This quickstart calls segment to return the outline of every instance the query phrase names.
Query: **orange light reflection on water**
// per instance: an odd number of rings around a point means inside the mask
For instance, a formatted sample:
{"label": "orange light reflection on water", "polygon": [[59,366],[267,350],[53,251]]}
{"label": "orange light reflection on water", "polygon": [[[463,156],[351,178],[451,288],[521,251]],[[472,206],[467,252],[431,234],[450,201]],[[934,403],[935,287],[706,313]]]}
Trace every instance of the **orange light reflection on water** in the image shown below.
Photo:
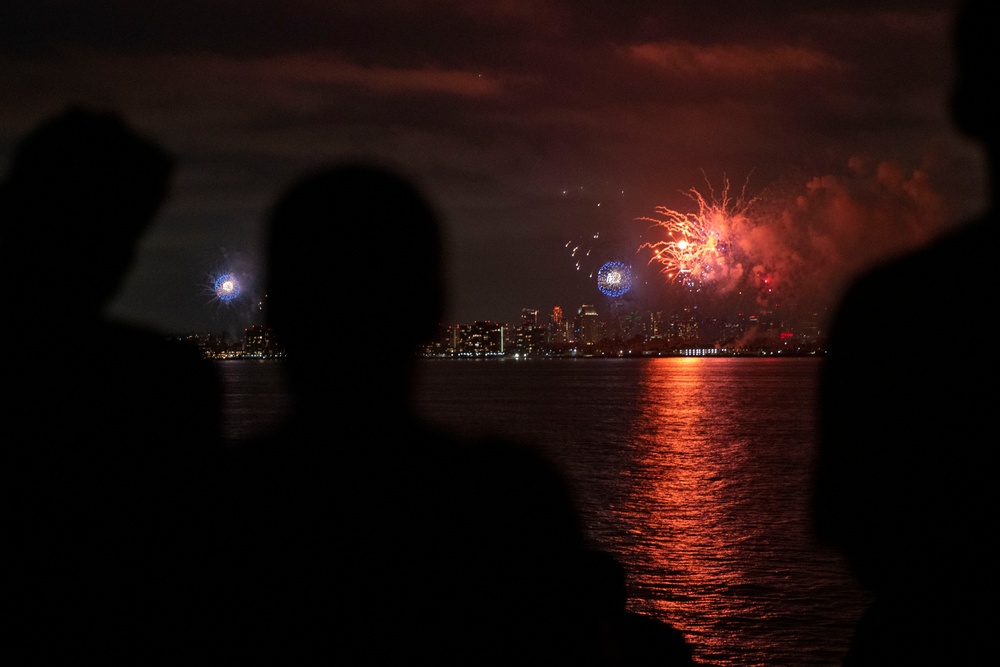
{"label": "orange light reflection on water", "polygon": [[636,447],[631,492],[625,507],[620,508],[629,527],[630,543],[624,556],[633,575],[658,594],[631,599],[632,608],[664,618],[684,632],[695,647],[698,658],[712,664],[740,659],[734,652],[752,654],[756,651],[750,638],[727,633],[726,627],[743,628],[747,618],[769,613],[754,599],[755,579],[744,567],[748,555],[743,552],[748,536],[734,529],[733,507],[744,502],[737,482],[742,460],[747,458],[747,438],[740,438],[736,410],[731,401],[720,401],[719,387],[713,384],[712,364],[697,358],[670,358],[648,365],[639,401],[645,408],[634,441]]}

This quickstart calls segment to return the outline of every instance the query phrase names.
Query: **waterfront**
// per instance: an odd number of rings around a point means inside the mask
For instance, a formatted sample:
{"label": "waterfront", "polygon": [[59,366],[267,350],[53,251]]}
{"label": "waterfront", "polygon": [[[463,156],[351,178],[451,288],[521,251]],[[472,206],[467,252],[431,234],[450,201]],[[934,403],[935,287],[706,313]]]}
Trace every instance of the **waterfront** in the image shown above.
{"label": "waterfront", "polygon": [[[618,555],[629,569],[630,608],[663,618],[683,631],[695,647],[698,662],[722,667],[838,665],[865,599],[836,556],[816,547],[810,536],[806,505],[810,468],[815,448],[815,392],[819,358],[705,358],[451,361],[421,360],[417,406],[433,422],[460,433],[494,433],[539,444],[564,468],[577,494],[591,539]],[[243,387],[228,395],[231,434],[266,426],[285,406],[281,388],[273,381],[280,362],[222,362],[228,387]]]}

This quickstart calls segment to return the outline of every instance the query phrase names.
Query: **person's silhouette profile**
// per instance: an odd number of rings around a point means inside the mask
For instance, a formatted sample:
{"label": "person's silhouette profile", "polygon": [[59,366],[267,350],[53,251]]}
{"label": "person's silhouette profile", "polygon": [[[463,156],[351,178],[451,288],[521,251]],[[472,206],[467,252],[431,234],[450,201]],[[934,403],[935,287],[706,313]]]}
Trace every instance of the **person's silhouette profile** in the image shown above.
{"label": "person's silhouette profile", "polygon": [[813,515],[818,539],[842,552],[853,572],[874,598],[860,622],[844,664],[982,664],[992,643],[985,604],[996,593],[992,548],[996,509],[996,454],[989,420],[995,366],[991,356],[976,353],[976,343],[992,330],[990,291],[998,193],[996,168],[1000,148],[995,73],[992,66],[998,51],[991,6],[984,1],[963,2],[954,27],[958,69],[952,101],[953,116],[960,130],[983,143],[991,169],[991,210],[919,250],[886,262],[861,276],[847,289],[830,328],[829,352],[821,378],[820,441],[813,491]]}
{"label": "person's silhouette profile", "polygon": [[105,310],[133,262],[137,244],[162,204],[173,170],[173,160],[160,146],[135,132],[114,113],[71,108],[39,124],[15,147],[0,192],[0,278],[6,286],[2,339],[10,360],[5,366],[3,420],[14,532],[10,537],[17,565],[15,594],[10,598],[18,624],[17,639],[32,643],[40,656],[98,655],[138,657],[169,654],[161,645],[169,637],[182,637],[189,620],[179,611],[190,604],[195,518],[204,508],[200,472],[221,434],[221,390],[213,367],[193,348],[172,341],[164,334],[107,318]]}
{"label": "person's silhouette profile", "polygon": [[229,586],[238,607],[234,632],[265,628],[304,650],[321,650],[354,663],[462,665],[562,664],[611,665],[605,616],[607,586],[587,580],[594,572],[569,487],[556,467],[533,447],[490,439],[464,441],[425,424],[411,405],[417,346],[436,332],[444,309],[443,240],[437,214],[418,187],[392,169],[362,161],[324,166],[301,177],[277,200],[267,224],[268,322],[287,348],[286,374],[293,404],[287,420],[276,432],[233,451],[234,491],[225,522],[232,564]]}

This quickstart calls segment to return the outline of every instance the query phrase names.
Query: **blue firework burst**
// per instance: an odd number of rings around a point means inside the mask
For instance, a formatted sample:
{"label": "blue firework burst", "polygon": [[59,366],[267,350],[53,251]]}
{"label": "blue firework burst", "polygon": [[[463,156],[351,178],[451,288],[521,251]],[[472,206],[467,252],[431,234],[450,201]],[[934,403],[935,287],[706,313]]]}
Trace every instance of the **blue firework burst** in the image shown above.
{"label": "blue firework burst", "polygon": [[597,282],[599,291],[610,297],[620,297],[629,291],[631,287],[632,275],[631,268],[627,265],[621,262],[615,261],[609,261],[602,265],[598,271],[597,276]]}
{"label": "blue firework burst", "polygon": [[227,273],[222,275],[217,278],[214,284],[214,291],[217,298],[222,301],[230,301],[238,297],[241,292],[241,287],[239,281],[231,274]]}

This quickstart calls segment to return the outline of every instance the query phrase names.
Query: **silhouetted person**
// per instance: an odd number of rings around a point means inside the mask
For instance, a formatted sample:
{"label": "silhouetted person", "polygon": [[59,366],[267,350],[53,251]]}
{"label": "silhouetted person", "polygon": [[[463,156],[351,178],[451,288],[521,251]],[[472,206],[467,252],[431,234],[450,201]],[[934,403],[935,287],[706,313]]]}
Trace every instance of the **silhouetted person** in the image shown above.
{"label": "silhouetted person", "polygon": [[992,415],[995,405],[996,365],[989,347],[994,327],[995,256],[998,152],[1000,135],[995,64],[999,51],[992,6],[986,2],[965,2],[958,15],[955,34],[958,69],[952,112],[960,130],[983,143],[990,167],[991,203],[989,211],[926,247],[869,270],[848,288],[833,322],[821,390],[821,442],[814,488],[815,526],[821,540],[841,551],[860,582],[871,592],[874,601],[859,623],[845,665],[975,665],[992,663],[996,585],[994,548],[997,505],[996,435]]}
{"label": "silhouetted person", "polygon": [[585,570],[587,584],[595,587],[602,629],[606,632],[605,643],[608,659],[606,664],[622,667],[637,667],[694,665],[692,649],[682,632],[668,624],[648,615],[627,610],[628,596],[626,571],[623,565],[607,551],[594,550],[589,552],[585,559],[588,563]]}
{"label": "silhouetted person", "polygon": [[616,665],[604,613],[606,583],[598,585],[570,491],[557,468],[532,447],[489,439],[463,441],[424,424],[411,405],[417,345],[433,337],[444,312],[443,243],[436,213],[417,187],[391,170],[363,163],[323,167],[296,181],[275,204],[267,226],[268,318],[287,350],[286,371],[293,405],[288,420],[273,436],[246,444],[233,453],[233,500],[221,522],[227,550],[229,610],[231,645],[249,646],[254,656],[314,652],[352,664],[514,665],[533,664]]}
{"label": "silhouetted person", "polygon": [[168,341],[164,334],[109,320],[104,312],[134,260],[137,244],[161,205],[173,170],[172,159],[161,147],[134,132],[115,114],[72,108],[40,124],[15,147],[0,189],[0,281],[5,286],[2,340],[5,356],[3,422],[11,533],[6,535],[13,591],[6,599],[13,619],[12,639],[29,645],[40,662],[69,657],[82,660],[167,658],[189,633],[194,561],[189,550],[203,541],[194,535],[197,516],[205,511],[201,477],[210,448],[219,440],[221,391],[214,370],[195,348]]}

